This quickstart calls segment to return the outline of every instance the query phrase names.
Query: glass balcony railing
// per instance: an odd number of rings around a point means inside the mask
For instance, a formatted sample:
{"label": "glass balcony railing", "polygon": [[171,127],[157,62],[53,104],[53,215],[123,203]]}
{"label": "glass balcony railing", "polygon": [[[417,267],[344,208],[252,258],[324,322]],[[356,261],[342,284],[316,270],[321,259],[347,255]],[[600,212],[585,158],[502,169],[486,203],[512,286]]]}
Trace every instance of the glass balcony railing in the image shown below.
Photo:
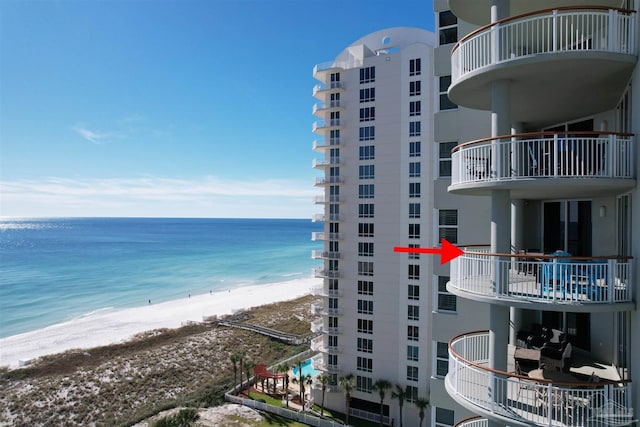
{"label": "glass balcony railing", "polygon": [[[456,400],[465,405],[468,409],[490,414],[503,421],[507,419],[531,425],[548,426],[568,425],[577,426],[612,425],[620,426],[630,424],[633,419],[633,411],[631,407],[631,383],[624,381],[603,381],[583,382],[576,378],[570,381],[571,375],[565,374],[563,382],[546,379],[534,379],[530,376],[519,375],[501,371],[489,367],[490,350],[489,331],[465,333],[454,338],[449,342],[449,369],[445,379],[445,385],[449,394]],[[618,424],[610,424],[614,420]],[[558,378],[562,372],[558,371]]]}
{"label": "glass balcony railing", "polygon": [[602,132],[543,132],[507,135],[468,142],[454,147],[452,154],[452,188],[459,184],[527,180],[538,178],[562,178],[635,179],[634,160],[634,139],[632,134],[609,132]]}
{"label": "glass balcony railing", "polygon": [[480,28],[464,37],[452,49],[452,84],[469,74],[490,66],[536,55],[566,52],[603,52],[636,55],[637,51],[635,30],[636,18],[632,10],[597,7],[564,7],[553,9],[548,9],[507,18]]}
{"label": "glass balcony railing", "polygon": [[472,417],[464,419],[454,425],[454,427],[488,427],[488,419],[477,416],[476,417]]}
{"label": "glass balcony railing", "polygon": [[573,257],[563,252],[545,255],[540,253],[518,254],[497,254],[477,248],[472,248],[451,262],[451,273],[448,287],[468,294],[473,294],[491,299],[495,298],[507,302],[519,301],[524,303],[561,304],[608,304],[631,303],[633,292],[632,257]]}

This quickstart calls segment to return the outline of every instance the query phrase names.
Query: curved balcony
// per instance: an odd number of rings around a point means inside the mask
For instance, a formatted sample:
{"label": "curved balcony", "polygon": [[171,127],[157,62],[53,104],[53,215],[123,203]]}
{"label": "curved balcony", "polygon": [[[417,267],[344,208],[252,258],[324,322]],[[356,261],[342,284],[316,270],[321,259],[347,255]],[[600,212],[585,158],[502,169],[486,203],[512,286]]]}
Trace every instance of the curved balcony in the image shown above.
{"label": "curved balcony", "polygon": [[322,333],[324,329],[324,324],[323,326],[324,321],[322,318],[318,318],[311,322],[310,330],[314,333]]}
{"label": "curved balcony", "polygon": [[[489,368],[490,343],[488,331],[467,333],[453,338],[449,344],[449,369],[445,381],[445,386],[450,396],[463,406],[475,413],[505,425],[529,426],[533,425],[550,426],[625,425],[629,422],[611,424],[605,422],[616,420],[631,420],[633,415],[631,395],[631,383],[622,381],[581,382],[577,379],[563,382],[543,379],[533,379],[528,376],[517,375]],[[567,374],[566,378],[574,378]]]}
{"label": "curved balcony", "polygon": [[620,311],[633,309],[632,297],[633,293],[632,257],[570,257],[565,251],[549,255],[535,254],[497,254],[484,250],[473,249],[451,261],[451,270],[450,281],[447,285],[447,291],[465,298],[495,304],[526,308],[532,308],[532,304],[539,304],[539,309],[554,311],[594,312],[599,311]]}
{"label": "curved balcony", "polygon": [[316,241],[341,240],[341,235],[338,233],[313,232],[312,232],[311,241]]}
{"label": "curved balcony", "polygon": [[328,221],[333,222],[338,222],[342,221],[342,216],[339,214],[331,214],[327,215],[323,214],[314,214],[312,217],[312,222],[324,222]]}
{"label": "curved balcony", "polygon": [[314,97],[322,101],[324,101],[329,93],[342,92],[344,91],[344,87],[341,81],[336,82],[321,83],[314,86],[312,93]]}
{"label": "curved balcony", "polygon": [[340,366],[339,364],[335,365],[331,365],[325,364],[325,362],[320,358],[316,359],[312,359],[312,365],[314,369],[330,373],[339,373],[340,371]]}
{"label": "curved balcony", "polygon": [[337,354],[341,352],[341,346],[329,346],[324,344],[324,335],[321,335],[311,340],[310,348],[314,351],[331,354]]}
{"label": "curved balcony", "polygon": [[339,148],[342,144],[340,138],[329,138],[329,144],[325,139],[313,141],[312,148],[315,151],[320,152],[324,152],[328,149],[335,148]]}
{"label": "curved balcony", "polygon": [[318,196],[314,196],[313,201],[315,204],[334,203],[341,203],[343,202],[343,198],[341,196],[337,195],[330,195],[328,196],[322,195]]}
{"label": "curved balcony", "polygon": [[488,419],[476,416],[464,419],[454,425],[454,427],[488,427]]}
{"label": "curved balcony", "polygon": [[343,108],[342,104],[340,100],[333,100],[326,102],[319,102],[313,105],[312,110],[312,114],[317,116],[321,118],[325,118],[327,111],[333,111],[342,110]]}
{"label": "curved balcony", "polygon": [[313,271],[315,278],[339,278],[340,276],[340,272],[336,270],[327,270],[323,268],[317,268],[313,269]]}
{"label": "curved balcony", "polygon": [[312,258],[315,259],[327,259],[331,260],[340,259],[341,255],[340,252],[336,252],[317,250],[313,250],[312,253]]}
{"label": "curved balcony", "polygon": [[321,159],[323,160],[314,159],[312,163],[312,167],[315,168],[320,169],[332,166],[340,166],[342,163],[342,159],[339,157],[328,157],[330,158]]}
{"label": "curved balcony", "polygon": [[536,11],[503,19],[480,28],[464,37],[454,47],[452,53],[452,82],[449,88],[449,98],[457,104],[474,109],[489,110],[491,106],[491,83],[498,80],[510,81],[511,120],[537,127],[585,116],[614,107],[623,93],[637,60],[635,12],[629,10],[594,6],[590,7],[564,7]]}
{"label": "curved balcony", "polygon": [[344,179],[339,176],[330,176],[326,177],[316,177],[314,180],[314,186],[323,186],[329,184],[340,184],[344,183]]}
{"label": "curved balcony", "polygon": [[327,120],[319,120],[313,123],[312,128],[312,132],[324,135],[328,130],[335,129],[339,129],[343,127],[344,121],[340,119],[331,119]]}
{"label": "curved balcony", "polygon": [[608,194],[635,186],[635,143],[633,133],[597,132],[543,132],[506,135],[473,141],[456,146],[452,153],[452,179],[449,191],[455,193],[480,195],[496,189],[510,189],[512,198],[526,198],[530,199]]}
{"label": "curved balcony", "polygon": [[321,63],[314,66],[313,71],[313,77],[321,81],[325,81],[328,74],[330,73],[334,73],[343,71],[346,64],[335,62],[337,61],[326,61],[328,62]]}

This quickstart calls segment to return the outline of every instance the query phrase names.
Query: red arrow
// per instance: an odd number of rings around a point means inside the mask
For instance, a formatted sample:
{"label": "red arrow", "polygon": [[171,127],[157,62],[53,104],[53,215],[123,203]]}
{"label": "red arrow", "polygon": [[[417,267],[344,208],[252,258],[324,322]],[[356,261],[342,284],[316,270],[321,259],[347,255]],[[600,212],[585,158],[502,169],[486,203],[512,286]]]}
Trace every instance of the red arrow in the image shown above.
{"label": "red arrow", "polygon": [[445,264],[463,254],[465,253],[456,246],[448,242],[446,239],[442,238],[441,241],[441,248],[424,248],[402,247],[394,247],[394,252],[413,253],[440,254],[440,265]]}

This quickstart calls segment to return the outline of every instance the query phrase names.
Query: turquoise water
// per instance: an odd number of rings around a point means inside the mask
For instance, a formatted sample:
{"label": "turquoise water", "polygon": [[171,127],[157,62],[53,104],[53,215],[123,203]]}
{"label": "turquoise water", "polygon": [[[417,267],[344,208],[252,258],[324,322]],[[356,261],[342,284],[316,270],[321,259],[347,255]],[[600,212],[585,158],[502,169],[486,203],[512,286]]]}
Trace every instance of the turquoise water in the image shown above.
{"label": "turquoise water", "polygon": [[309,277],[319,262],[311,259],[311,251],[322,247],[320,242],[311,242],[311,232],[321,230],[322,225],[308,220],[244,219],[78,218],[57,218],[53,219],[38,219],[0,220],[0,338],[74,319],[101,309],[133,307],[148,304],[149,300],[160,302],[198,294],[250,285],[273,283]]}
{"label": "turquoise water", "polygon": [[[305,376],[308,374],[313,377],[314,377],[320,374],[320,371],[315,370],[312,365],[312,359],[308,359],[304,361],[303,362],[301,366],[302,368],[302,375]],[[299,376],[299,371],[298,366],[297,366],[293,368],[293,372],[295,376]]]}

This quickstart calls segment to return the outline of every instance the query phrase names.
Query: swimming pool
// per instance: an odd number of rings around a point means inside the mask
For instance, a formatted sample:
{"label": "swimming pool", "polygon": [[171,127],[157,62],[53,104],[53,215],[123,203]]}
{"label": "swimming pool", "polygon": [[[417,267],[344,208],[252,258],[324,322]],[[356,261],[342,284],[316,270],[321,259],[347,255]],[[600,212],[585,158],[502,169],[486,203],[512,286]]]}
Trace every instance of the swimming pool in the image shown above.
{"label": "swimming pool", "polygon": [[[320,371],[317,370],[313,368],[312,363],[312,359],[308,359],[304,361],[303,361],[301,366],[302,368],[302,375],[305,376],[308,374],[312,377],[314,377],[320,374]],[[296,377],[300,377],[298,365],[296,365],[293,369],[293,373]]]}

